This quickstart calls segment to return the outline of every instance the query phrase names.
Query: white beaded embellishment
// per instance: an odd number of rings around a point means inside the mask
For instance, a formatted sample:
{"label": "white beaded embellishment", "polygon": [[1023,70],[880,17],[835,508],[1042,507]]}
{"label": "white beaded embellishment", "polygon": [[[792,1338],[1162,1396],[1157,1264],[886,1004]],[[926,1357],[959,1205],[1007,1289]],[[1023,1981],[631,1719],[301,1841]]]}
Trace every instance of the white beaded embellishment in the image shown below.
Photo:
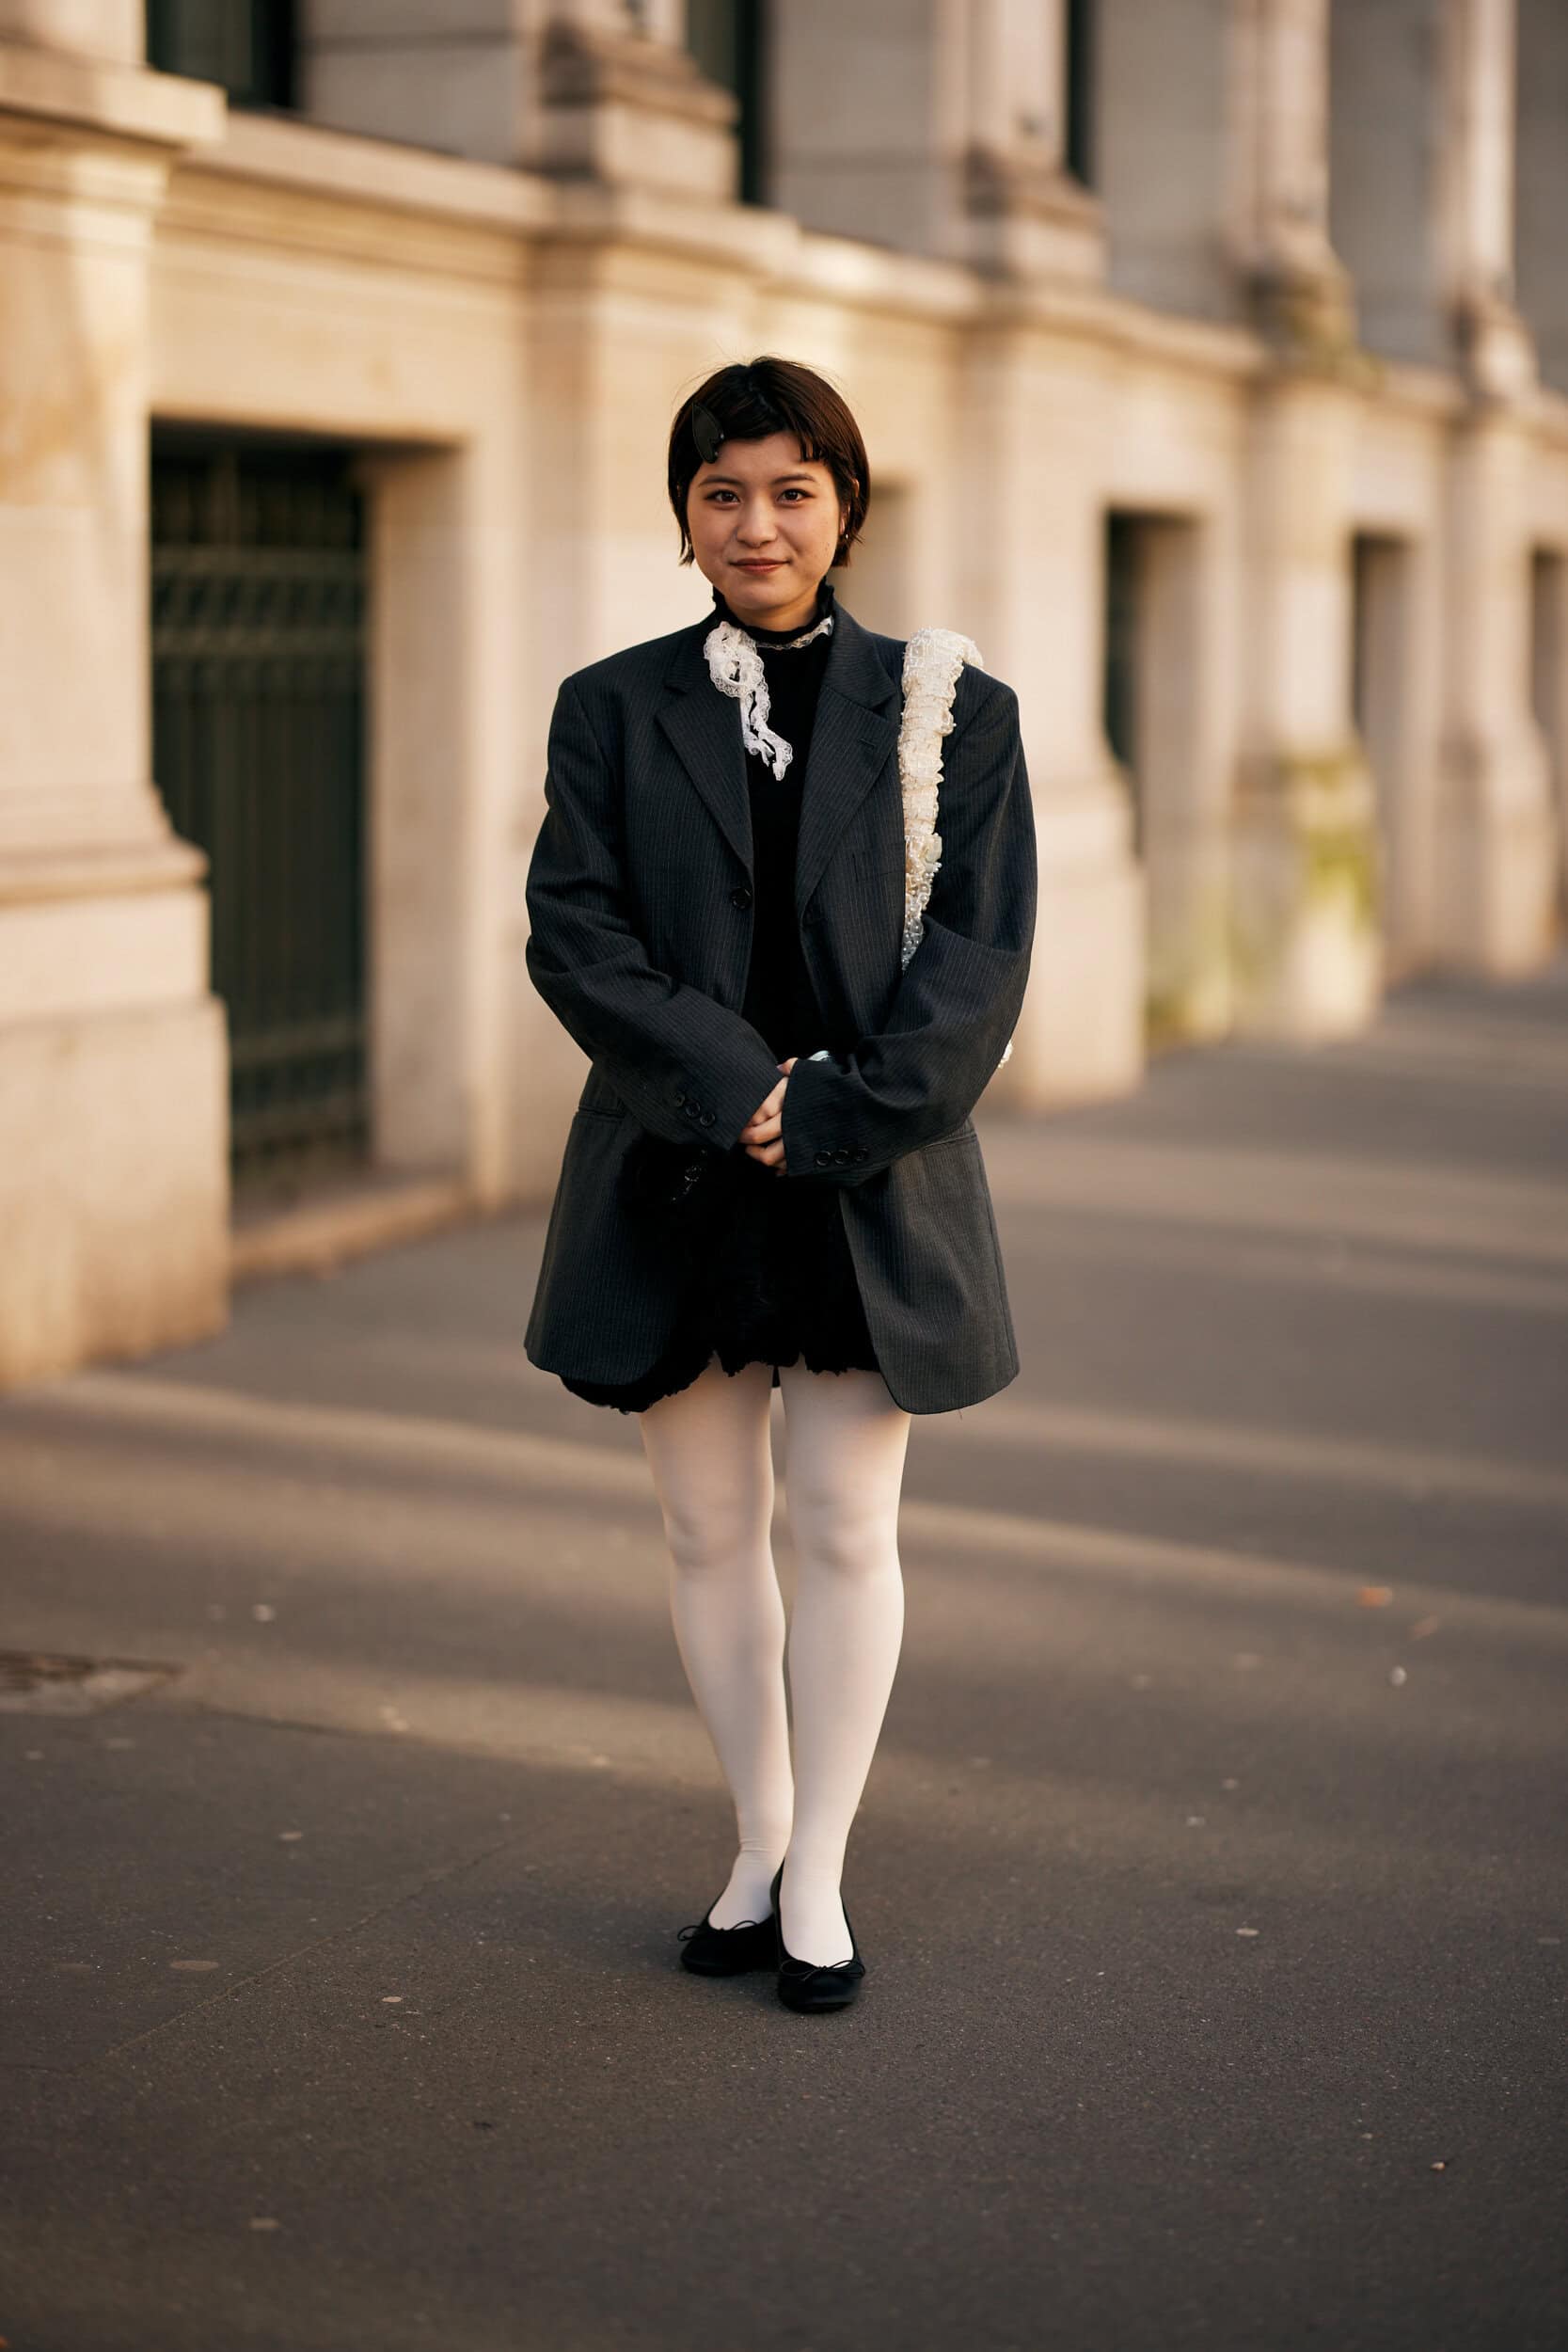
{"label": "white beaded embellishment", "polygon": [[924,913],[941,860],[942,840],[936,827],[943,738],[953,729],[957,681],[963,664],[981,662],[979,649],[968,636],[940,628],[916,630],[907,642],[902,674],[904,700],[897,752],[903,799],[905,850],[905,909],[901,962],[907,967],[922,937]]}
{"label": "white beaded embellishment", "polygon": [[[983,665],[975,642],[959,632],[928,627],[915,631],[907,642],[902,675],[904,703],[896,749],[903,801],[905,852],[905,906],[900,966],[908,966],[923,933],[925,911],[941,860],[942,839],[936,829],[944,737],[952,731],[958,678],[964,664]],[[793,758],[793,747],[768,726],[769,696],[760,654],[752,636],[733,624],[721,621],[705,636],[705,653],[713,683],[739,704],[744,744],[781,778]],[[832,629],[832,612],[789,644],[792,650]],[[1008,1039],[997,1067],[1011,1056],[1013,1041]],[[832,1058],[825,1047],[807,1058]]]}
{"label": "white beaded embellishment", "polygon": [[[922,938],[925,911],[941,860],[942,839],[935,827],[942,769],[942,739],[952,730],[957,683],[963,664],[982,665],[982,655],[974,641],[962,633],[937,628],[919,628],[907,642],[903,670],[904,705],[897,752],[903,797],[905,845],[905,911],[901,961],[907,967]],[[1009,1038],[997,1066],[1006,1061],[1013,1048]]]}
{"label": "white beaded embellishment", "polygon": [[[705,652],[710,675],[718,689],[739,703],[745,749],[760,756],[777,779],[783,776],[793,757],[793,745],[768,726],[770,700],[761,656],[750,633],[724,620],[716,625],[705,639]],[[794,650],[832,630],[834,615],[830,612],[815,626],[779,649]]]}

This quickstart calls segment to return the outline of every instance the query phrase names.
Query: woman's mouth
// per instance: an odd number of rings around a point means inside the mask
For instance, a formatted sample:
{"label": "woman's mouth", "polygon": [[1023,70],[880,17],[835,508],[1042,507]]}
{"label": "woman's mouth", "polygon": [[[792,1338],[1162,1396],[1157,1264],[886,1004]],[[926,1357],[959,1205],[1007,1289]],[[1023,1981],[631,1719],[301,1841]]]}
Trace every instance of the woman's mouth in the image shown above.
{"label": "woman's mouth", "polygon": [[755,572],[765,572],[783,567],[783,560],[742,560],[735,567]]}

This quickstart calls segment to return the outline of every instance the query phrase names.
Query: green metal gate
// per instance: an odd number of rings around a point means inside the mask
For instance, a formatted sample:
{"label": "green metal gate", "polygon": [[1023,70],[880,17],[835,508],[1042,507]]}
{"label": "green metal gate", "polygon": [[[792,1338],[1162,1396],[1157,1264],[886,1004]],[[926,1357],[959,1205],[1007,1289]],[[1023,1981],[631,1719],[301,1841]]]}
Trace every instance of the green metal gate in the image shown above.
{"label": "green metal gate", "polygon": [[210,856],[213,986],[228,1008],[231,1057],[232,1154],[236,1182],[306,1179],[362,1160],[367,1148],[364,715],[365,562],[362,505],[344,452],[156,437],[152,451],[153,768],[176,831]]}

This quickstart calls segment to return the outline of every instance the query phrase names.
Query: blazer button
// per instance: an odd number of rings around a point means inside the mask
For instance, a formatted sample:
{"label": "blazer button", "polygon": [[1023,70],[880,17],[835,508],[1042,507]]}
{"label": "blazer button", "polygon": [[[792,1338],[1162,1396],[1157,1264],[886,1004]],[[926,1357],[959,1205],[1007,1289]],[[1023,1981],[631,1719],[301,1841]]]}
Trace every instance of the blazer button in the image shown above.
{"label": "blazer button", "polygon": [[673,1099],[677,1105],[684,1107],[688,1098],[684,1090],[676,1089]]}
{"label": "blazer button", "polygon": [[832,1153],[824,1150],[819,1150],[814,1153],[814,1164],[819,1168],[825,1168],[832,1164]]}
{"label": "blazer button", "polygon": [[868,1147],[862,1145],[853,1148],[851,1157],[855,1163],[864,1162],[868,1155]]}
{"label": "blazer button", "polygon": [[740,910],[752,905],[753,895],[750,887],[741,884],[731,891],[731,904]]}
{"label": "blazer button", "polygon": [[698,1111],[698,1105],[694,1098],[689,1097],[682,1097],[682,1106],[688,1118],[696,1118]]}
{"label": "blazer button", "polygon": [[840,1148],[834,1152],[833,1158],[836,1164],[846,1165],[849,1163],[851,1156],[850,1151],[847,1148]]}
{"label": "blazer button", "polygon": [[716,1113],[712,1108],[701,1110],[699,1117],[699,1123],[706,1128],[712,1126],[716,1120]]}

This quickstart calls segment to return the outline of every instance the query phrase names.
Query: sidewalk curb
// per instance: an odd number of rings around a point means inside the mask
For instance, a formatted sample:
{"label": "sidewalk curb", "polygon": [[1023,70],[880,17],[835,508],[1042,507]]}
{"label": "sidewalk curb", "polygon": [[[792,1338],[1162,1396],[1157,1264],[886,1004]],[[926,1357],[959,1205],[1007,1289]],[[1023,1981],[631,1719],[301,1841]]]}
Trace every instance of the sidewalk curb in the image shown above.
{"label": "sidewalk curb", "polygon": [[391,1187],[377,1185],[327,1200],[309,1202],[239,1226],[231,1235],[230,1276],[235,1286],[281,1274],[324,1272],[352,1259],[437,1232],[475,1215],[477,1206],[467,1187],[456,1180],[418,1180]]}

